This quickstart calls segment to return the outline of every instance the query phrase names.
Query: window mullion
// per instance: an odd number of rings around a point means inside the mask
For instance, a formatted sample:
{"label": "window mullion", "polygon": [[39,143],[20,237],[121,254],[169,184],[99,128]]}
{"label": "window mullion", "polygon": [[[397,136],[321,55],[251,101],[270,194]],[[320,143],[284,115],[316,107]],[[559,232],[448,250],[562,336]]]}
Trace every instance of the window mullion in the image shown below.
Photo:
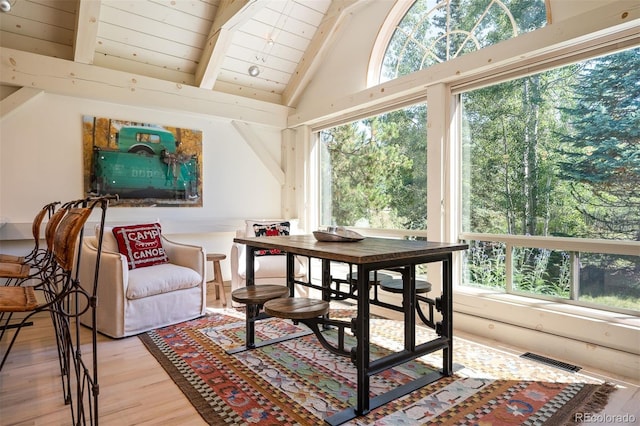
{"label": "window mullion", "polygon": [[580,281],[580,252],[571,252],[571,266],[572,264],[571,273],[571,283],[570,294],[569,296],[571,300],[578,300],[580,292],[579,293]]}
{"label": "window mullion", "polygon": [[505,289],[508,294],[513,293],[513,245],[509,243],[506,243],[505,250]]}

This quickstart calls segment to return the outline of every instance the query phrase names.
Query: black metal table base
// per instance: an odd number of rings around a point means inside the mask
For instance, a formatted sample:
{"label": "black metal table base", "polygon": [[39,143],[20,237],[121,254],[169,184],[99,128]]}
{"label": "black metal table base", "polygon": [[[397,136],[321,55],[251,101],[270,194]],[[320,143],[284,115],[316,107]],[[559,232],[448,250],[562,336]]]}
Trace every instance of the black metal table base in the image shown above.
{"label": "black metal table base", "polygon": [[[356,345],[349,351],[339,351],[339,355],[349,355],[355,365],[357,394],[354,406],[326,419],[326,423],[336,425],[368,413],[373,409],[453,373],[452,280],[452,262],[453,252],[468,249],[468,244],[389,239],[371,237],[354,244],[330,243],[319,244],[311,235],[296,235],[250,238],[235,238],[234,242],[246,245],[246,278],[247,286],[255,284],[254,253],[259,249],[278,249],[287,254],[287,284],[290,292],[289,296],[294,297],[295,277],[295,256],[320,259],[322,263],[321,286],[313,285],[310,273],[304,286],[322,290],[322,299],[328,301],[332,299],[353,298],[357,301],[357,316],[350,322]],[[370,360],[370,307],[378,302],[370,300],[369,277],[378,270],[387,270],[393,268],[403,268],[402,310],[404,318],[404,349],[376,360]],[[442,350],[442,370],[424,376],[374,398],[370,397],[370,378],[374,375],[400,364],[438,350]],[[434,323],[433,313],[423,319],[417,304],[416,284],[416,266],[429,263],[440,263],[442,276],[440,297],[428,301],[430,310],[435,308],[440,314],[441,320]],[[343,293],[338,289],[332,289],[331,262],[338,262],[349,265],[351,271],[353,266],[357,275],[356,283],[350,282],[349,293]],[[438,337],[422,344],[416,341],[416,317],[434,328]],[[252,347],[254,334],[253,322],[247,315],[247,332],[246,347]]]}
{"label": "black metal table base", "polygon": [[[366,414],[370,411],[410,393],[447,376],[441,371],[434,371],[415,380],[400,386],[380,395],[370,398],[370,408],[368,412],[358,413],[354,407],[350,407],[342,411],[324,419],[325,423],[333,426],[340,425],[350,420]],[[459,364],[454,364],[454,371],[458,371],[464,367]]]}
{"label": "black metal table base", "polygon": [[312,330],[304,330],[299,332],[282,336],[277,338],[271,339],[266,340],[255,343],[251,348],[246,345],[241,346],[231,349],[225,351],[226,353],[231,355],[253,349],[271,345],[282,342],[306,336],[310,334],[314,334]]}

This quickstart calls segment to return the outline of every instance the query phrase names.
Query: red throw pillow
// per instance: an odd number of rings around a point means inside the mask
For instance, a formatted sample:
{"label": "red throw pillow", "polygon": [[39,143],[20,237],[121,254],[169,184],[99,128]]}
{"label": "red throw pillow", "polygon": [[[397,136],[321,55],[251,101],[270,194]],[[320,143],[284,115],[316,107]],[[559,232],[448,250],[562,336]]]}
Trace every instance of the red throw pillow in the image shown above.
{"label": "red throw pillow", "polygon": [[[256,237],[271,236],[290,235],[290,222],[286,221],[286,222],[273,223],[269,224],[257,223],[253,225],[254,232]],[[269,255],[279,255],[284,254],[281,250],[277,249],[272,249],[268,250],[257,250],[254,254],[258,256]]]}
{"label": "red throw pillow", "polygon": [[113,227],[113,233],[117,241],[119,252],[127,257],[129,269],[133,269],[160,264],[168,262],[168,257],[162,245],[160,224],[156,223],[152,224],[145,224]]}

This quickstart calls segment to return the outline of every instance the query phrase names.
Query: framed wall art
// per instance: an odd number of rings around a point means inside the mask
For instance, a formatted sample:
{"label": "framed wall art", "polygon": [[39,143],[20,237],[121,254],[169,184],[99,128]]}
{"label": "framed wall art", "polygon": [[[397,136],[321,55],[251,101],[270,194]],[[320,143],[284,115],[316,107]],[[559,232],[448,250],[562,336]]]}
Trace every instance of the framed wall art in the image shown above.
{"label": "framed wall art", "polygon": [[198,130],[180,128],[108,118],[83,116],[83,146],[85,191],[87,195],[95,195],[118,194],[119,200],[111,204],[115,206],[189,206],[202,207],[202,183],[200,178],[202,170],[202,132]]}

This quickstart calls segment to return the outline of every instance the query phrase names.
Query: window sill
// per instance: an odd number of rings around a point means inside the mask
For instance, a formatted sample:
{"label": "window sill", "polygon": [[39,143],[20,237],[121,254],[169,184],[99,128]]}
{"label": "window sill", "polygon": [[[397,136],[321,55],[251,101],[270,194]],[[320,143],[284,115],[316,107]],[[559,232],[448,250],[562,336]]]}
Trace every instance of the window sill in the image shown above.
{"label": "window sill", "polygon": [[493,292],[486,289],[458,288],[454,295],[454,312],[535,331],[626,352],[640,355],[640,321],[639,317],[567,304]]}
{"label": "window sill", "polygon": [[501,303],[515,304],[534,309],[554,312],[583,318],[586,320],[605,321],[609,323],[615,323],[636,328],[640,331],[640,316],[625,314],[565,303],[537,299],[519,295],[507,294],[497,292],[487,289],[465,287],[456,289],[454,295],[454,303],[459,296],[463,297],[467,296],[480,298]]}

